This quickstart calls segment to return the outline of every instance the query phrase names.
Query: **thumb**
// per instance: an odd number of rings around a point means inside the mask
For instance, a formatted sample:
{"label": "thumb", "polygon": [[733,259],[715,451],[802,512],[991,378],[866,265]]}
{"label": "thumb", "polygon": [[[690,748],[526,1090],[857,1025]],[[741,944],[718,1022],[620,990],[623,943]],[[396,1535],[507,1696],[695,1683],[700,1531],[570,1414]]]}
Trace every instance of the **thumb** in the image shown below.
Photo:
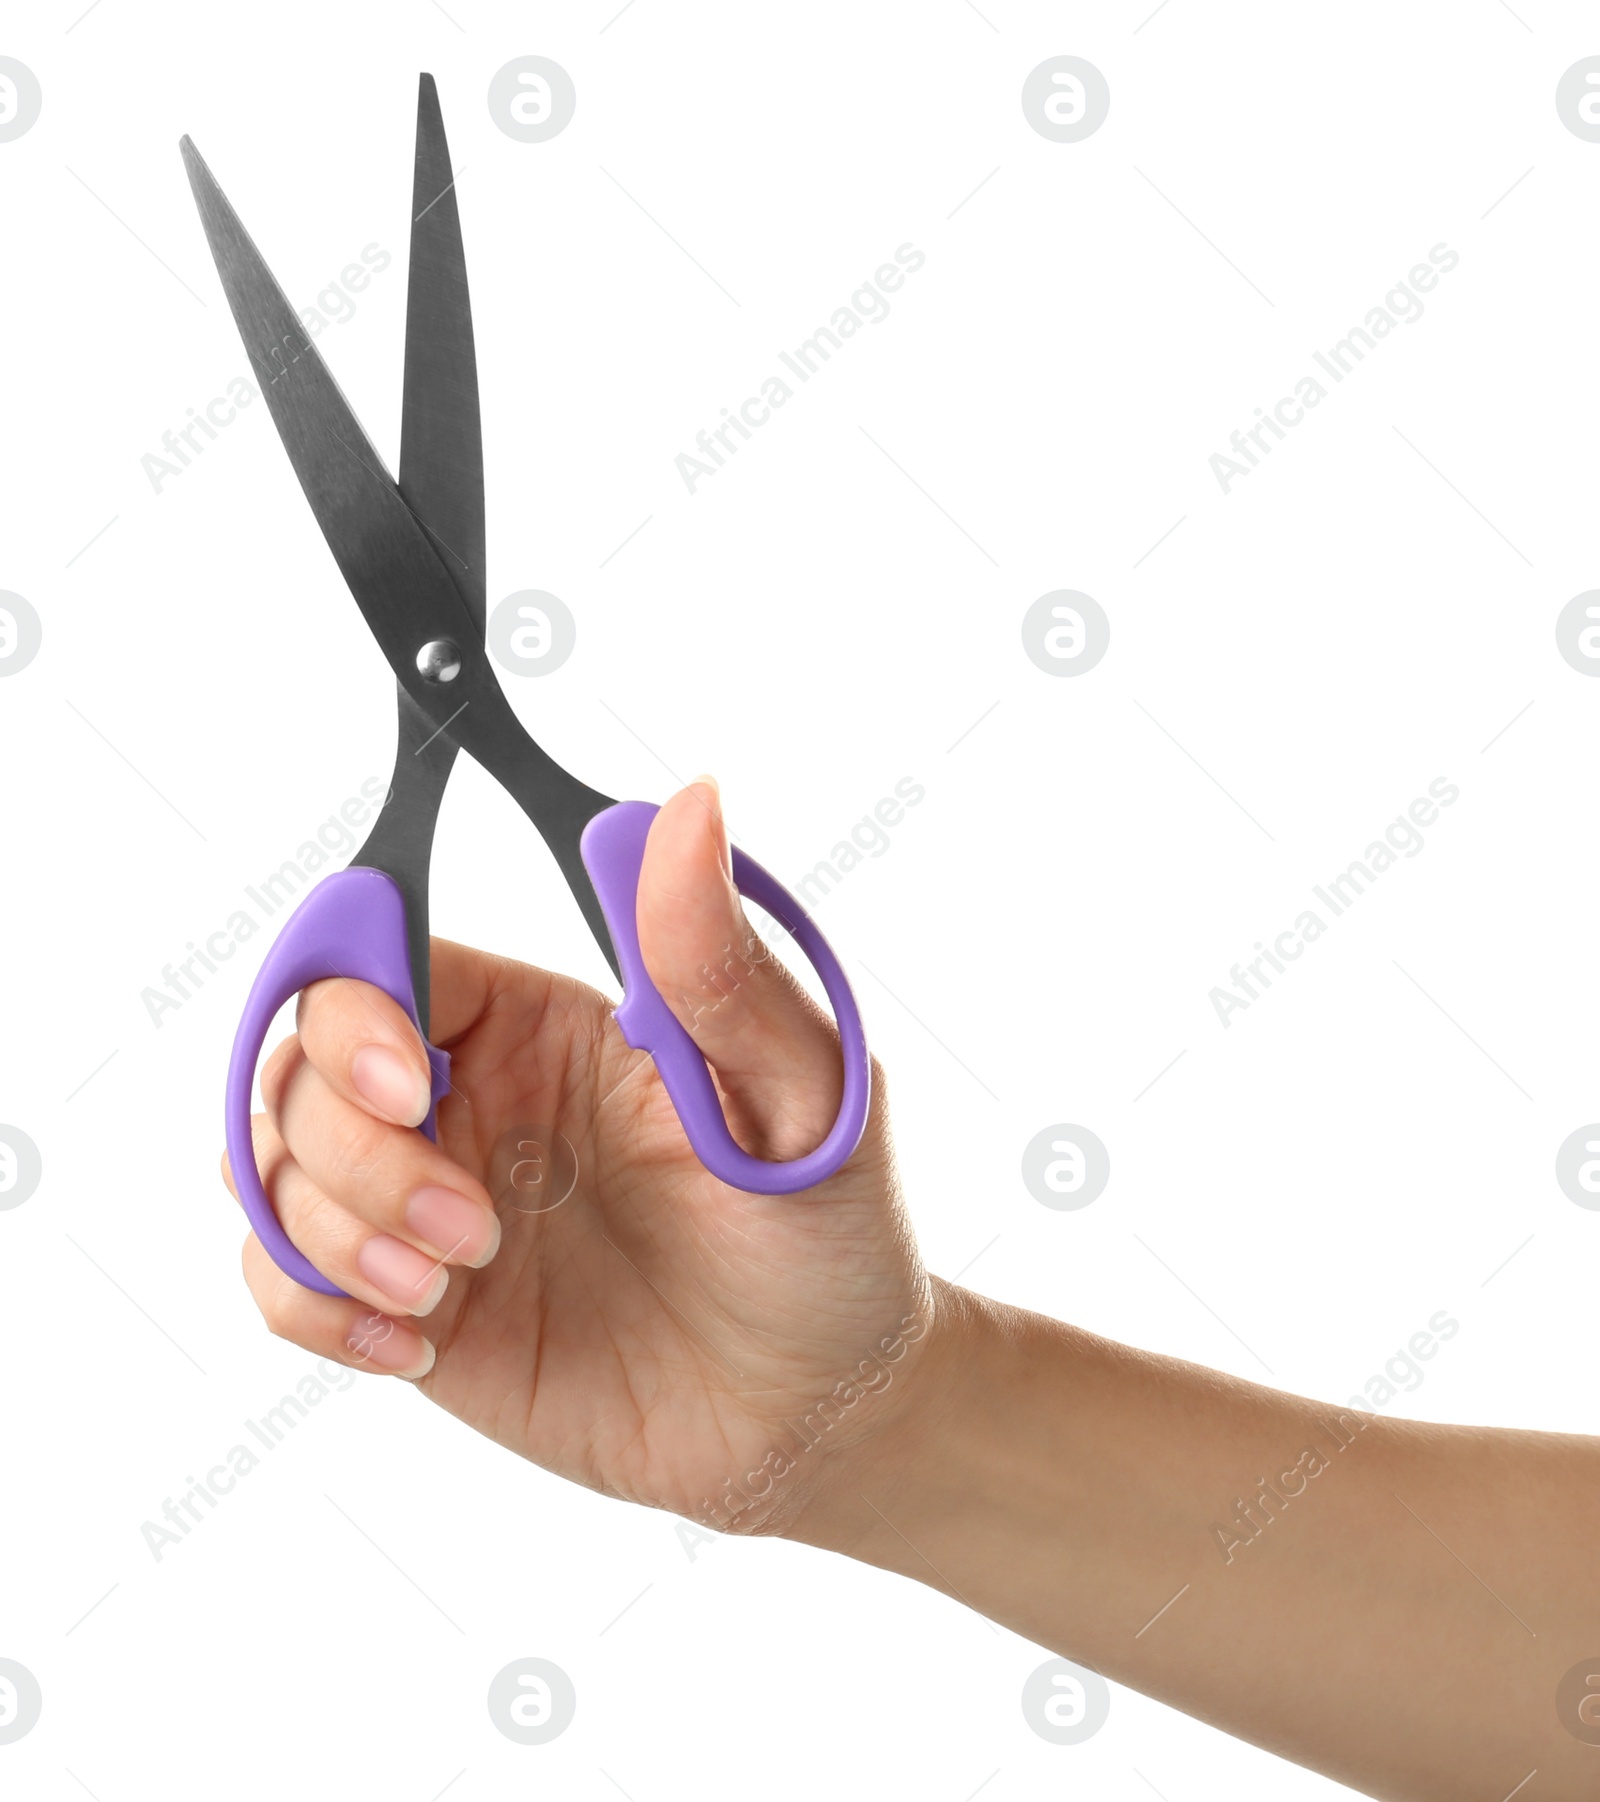
{"label": "thumb", "polygon": [[650,978],[710,1064],[727,1099],[730,1130],[755,1155],[787,1159],[808,1151],[826,1135],[837,1110],[843,1078],[836,1028],[750,926],[731,876],[731,858],[717,783],[701,776],[662,806],[648,833],[636,904],[640,948]]}

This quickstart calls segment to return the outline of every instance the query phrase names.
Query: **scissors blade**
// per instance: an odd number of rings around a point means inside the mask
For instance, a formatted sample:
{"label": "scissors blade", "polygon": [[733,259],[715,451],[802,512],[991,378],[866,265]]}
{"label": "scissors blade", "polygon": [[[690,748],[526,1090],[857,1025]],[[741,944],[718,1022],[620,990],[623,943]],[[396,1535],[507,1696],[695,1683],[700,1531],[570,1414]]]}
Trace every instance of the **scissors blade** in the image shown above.
{"label": "scissors blade", "polygon": [[184,137],[181,147],[202,223],[237,326],[282,441],[307,500],[350,590],[386,652],[409,620],[425,613],[429,626],[469,643],[481,640],[481,631],[361,424],[282,289],[190,139]]}
{"label": "scissors blade", "polygon": [[399,490],[439,549],[441,558],[483,633],[486,617],[484,475],[480,408],[471,307],[454,178],[435,82],[430,74],[420,76],[410,242]]}
{"label": "scissors blade", "polygon": [[[486,619],[483,454],[473,330],[461,231],[448,147],[434,78],[424,73],[419,80],[410,242],[399,491],[433,543],[483,638]],[[405,897],[409,961],[419,1024],[427,1037],[431,1011],[429,876],[435,825],[456,756],[456,744],[400,687],[397,746],[388,799],[355,861],[387,871]]]}
{"label": "scissors blade", "polygon": [[[349,588],[385,650],[410,597],[423,602],[434,631],[482,643],[483,621],[446,570],[270,269],[190,138],[180,145],[199,213],[235,321],[296,476]],[[429,1012],[427,878],[433,824],[456,749],[419,697],[402,692],[397,757],[390,799],[357,861],[386,870],[401,885],[407,904],[413,986],[424,1032]],[[413,432],[414,455],[423,441]]]}
{"label": "scissors blade", "polygon": [[[587,820],[613,802],[559,766],[521,725],[502,690],[484,645],[481,626],[427,533],[404,499],[269,268],[189,138],[181,146],[207,238],[235,320],[287,454],[345,582],[412,704],[435,726],[430,752],[444,740],[470,753],[505,787],[545,839],[613,971],[619,967],[602,910],[581,859],[580,837]],[[420,651],[444,641],[459,647],[460,665],[443,686],[430,685],[419,662]],[[402,743],[413,725],[402,717]]]}

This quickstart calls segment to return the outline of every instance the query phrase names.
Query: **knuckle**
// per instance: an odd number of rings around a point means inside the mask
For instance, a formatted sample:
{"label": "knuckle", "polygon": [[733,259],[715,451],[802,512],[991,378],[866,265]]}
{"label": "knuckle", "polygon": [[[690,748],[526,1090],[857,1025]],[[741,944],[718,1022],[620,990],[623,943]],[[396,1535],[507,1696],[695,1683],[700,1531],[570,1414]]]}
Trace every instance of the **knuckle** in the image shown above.
{"label": "knuckle", "polygon": [[304,1062],[304,1054],[297,1035],[291,1035],[276,1046],[261,1069],[259,1080],[264,1104],[268,1114],[275,1119],[279,1116],[284,1096],[291,1078]]}
{"label": "knuckle", "polygon": [[258,1113],[251,1117],[252,1156],[262,1185],[270,1193],[284,1158],[285,1147],[275,1125],[266,1113]]}
{"label": "knuckle", "polygon": [[261,1311],[265,1325],[269,1335],[287,1343],[295,1343],[293,1334],[289,1331],[282,1311],[269,1307],[263,1307]]}
{"label": "knuckle", "polygon": [[256,1235],[251,1233],[241,1247],[241,1265],[246,1283],[266,1329],[271,1336],[295,1344],[303,1344],[308,1321],[304,1300],[307,1292],[275,1266]]}
{"label": "knuckle", "polygon": [[268,1282],[263,1293],[258,1299],[258,1305],[266,1328],[272,1336],[293,1343],[297,1337],[294,1328],[299,1318],[299,1311],[295,1304],[294,1292],[298,1286],[280,1273],[274,1272],[274,1279]]}
{"label": "knuckle", "polygon": [[[342,1268],[352,1261],[360,1227],[350,1214],[318,1186],[303,1182],[298,1184],[290,1207],[281,1214],[294,1242],[309,1259],[321,1269]],[[290,1289],[299,1288],[289,1278]]]}
{"label": "knuckle", "polygon": [[313,1037],[326,1026],[330,1010],[336,1003],[337,984],[327,978],[311,984],[300,992],[296,1008],[296,1035],[307,1034]]}
{"label": "knuckle", "polygon": [[335,1187],[346,1190],[371,1188],[377,1183],[388,1161],[395,1129],[369,1116],[356,1114],[352,1113],[350,1122],[330,1143],[327,1154],[330,1177]]}
{"label": "knuckle", "polygon": [[279,1330],[282,1318],[279,1274],[268,1260],[264,1248],[255,1234],[251,1232],[241,1246],[240,1261],[243,1277],[265,1325],[274,1336],[282,1336]]}

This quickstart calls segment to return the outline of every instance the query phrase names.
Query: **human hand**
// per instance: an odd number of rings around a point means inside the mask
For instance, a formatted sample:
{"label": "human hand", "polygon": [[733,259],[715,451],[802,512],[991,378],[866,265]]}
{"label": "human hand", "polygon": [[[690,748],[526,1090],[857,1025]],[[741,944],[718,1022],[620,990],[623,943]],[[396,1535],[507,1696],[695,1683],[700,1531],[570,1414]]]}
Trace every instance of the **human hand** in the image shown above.
{"label": "human hand", "polygon": [[[319,1355],[415,1380],[426,1395],[481,1432],[546,1468],[607,1493],[741,1530],[778,1531],[814,1494],[833,1449],[877,1433],[896,1412],[886,1393],[926,1336],[932,1299],[897,1188],[880,1071],[861,1147],[832,1179],[798,1196],[751,1196],[710,1177],[691,1150],[649,1058],[624,1044],[601,994],[569,978],[437,939],[432,944],[432,1033],[452,1057],[451,1090],[439,1107],[437,1146],[412,1129],[427,1111],[426,1053],[403,1010],[381,990],[353,981],[321,981],[302,994],[296,1030],[262,1068],[264,1113],[253,1120],[257,1167],[289,1236],[350,1298],[318,1295],[279,1272],[253,1233],[243,1248],[245,1279],[271,1331]],[[750,928],[733,885],[716,786],[704,779],[669,800],[652,826],[640,879],[637,917],[645,963],[714,1068],[734,1137],[757,1156],[789,1160],[819,1142],[837,1111],[842,1072],[836,1030]],[[506,1181],[506,1145],[538,1126],[547,1160],[563,1139],[576,1155],[571,1190],[528,1211],[528,1198]]]}

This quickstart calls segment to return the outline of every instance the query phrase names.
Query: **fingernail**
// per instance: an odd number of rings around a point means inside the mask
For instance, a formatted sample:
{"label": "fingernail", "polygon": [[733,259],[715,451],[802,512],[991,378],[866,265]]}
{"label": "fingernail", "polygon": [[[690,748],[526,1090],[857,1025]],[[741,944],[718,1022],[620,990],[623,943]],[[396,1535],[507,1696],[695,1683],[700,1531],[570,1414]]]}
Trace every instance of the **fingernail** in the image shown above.
{"label": "fingernail", "polygon": [[391,1235],[377,1235],[364,1243],[357,1254],[356,1263],[366,1279],[412,1316],[425,1315],[436,1306],[447,1285],[449,1275],[434,1259]]}
{"label": "fingernail", "polygon": [[726,827],[722,811],[720,788],[714,776],[703,774],[696,777],[689,786],[712,817],[713,828],[724,873],[731,880],[731,855]]}
{"label": "fingernail", "polygon": [[434,1346],[412,1327],[382,1315],[370,1315],[361,1320],[346,1338],[345,1349],[355,1364],[417,1381],[431,1370],[436,1355]]}
{"label": "fingernail", "polygon": [[466,1196],[442,1186],[429,1185],[414,1192],[407,1205],[404,1222],[409,1232],[432,1247],[442,1259],[480,1269],[491,1260],[500,1243],[501,1229],[498,1217]]}
{"label": "fingernail", "polygon": [[391,1047],[370,1044],[359,1050],[352,1061],[351,1078],[356,1091],[378,1111],[394,1122],[413,1127],[421,1124],[431,1104],[431,1092],[428,1084],[408,1061]]}

